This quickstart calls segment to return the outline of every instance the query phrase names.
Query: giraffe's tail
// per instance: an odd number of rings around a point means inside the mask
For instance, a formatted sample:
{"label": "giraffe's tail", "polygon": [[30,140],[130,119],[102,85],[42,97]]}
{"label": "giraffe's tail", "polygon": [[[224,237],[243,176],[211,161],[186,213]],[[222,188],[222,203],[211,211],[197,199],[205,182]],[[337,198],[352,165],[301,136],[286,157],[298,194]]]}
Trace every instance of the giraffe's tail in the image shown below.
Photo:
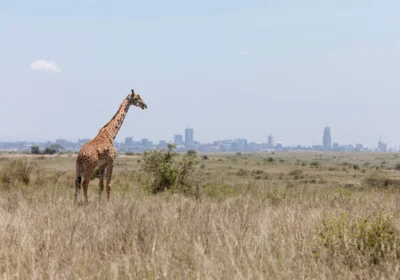
{"label": "giraffe's tail", "polygon": [[76,179],[75,183],[76,189],[80,189],[81,187],[83,171],[81,166],[78,162],[76,165]]}

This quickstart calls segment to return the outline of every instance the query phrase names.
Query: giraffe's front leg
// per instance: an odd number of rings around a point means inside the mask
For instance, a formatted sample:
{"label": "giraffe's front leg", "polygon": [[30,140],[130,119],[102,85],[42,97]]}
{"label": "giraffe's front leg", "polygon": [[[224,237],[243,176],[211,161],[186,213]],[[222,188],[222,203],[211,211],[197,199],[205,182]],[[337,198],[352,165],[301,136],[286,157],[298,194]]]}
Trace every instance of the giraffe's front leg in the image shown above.
{"label": "giraffe's front leg", "polygon": [[112,162],[107,165],[105,174],[106,178],[106,187],[108,201],[110,199],[111,191],[111,185],[110,185],[113,169],[113,162]]}

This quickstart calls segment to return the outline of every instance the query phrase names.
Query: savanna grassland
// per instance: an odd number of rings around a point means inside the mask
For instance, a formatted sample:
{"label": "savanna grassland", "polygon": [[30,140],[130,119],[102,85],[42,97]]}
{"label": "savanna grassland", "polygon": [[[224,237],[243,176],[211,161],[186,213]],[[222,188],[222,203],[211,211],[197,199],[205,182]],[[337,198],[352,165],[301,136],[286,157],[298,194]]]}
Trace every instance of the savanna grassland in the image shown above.
{"label": "savanna grassland", "polygon": [[7,279],[400,279],[400,179],[400,158],[397,154],[359,153],[332,153],[290,152],[285,153],[231,154],[197,154],[196,163],[175,186],[165,191],[154,191],[154,176],[143,168],[145,159],[139,155],[121,155],[116,159],[112,184],[112,196],[109,203],[104,198],[99,204],[98,179],[94,178],[89,186],[89,206],[73,205],[76,155],[36,156],[0,153],[0,279]]}

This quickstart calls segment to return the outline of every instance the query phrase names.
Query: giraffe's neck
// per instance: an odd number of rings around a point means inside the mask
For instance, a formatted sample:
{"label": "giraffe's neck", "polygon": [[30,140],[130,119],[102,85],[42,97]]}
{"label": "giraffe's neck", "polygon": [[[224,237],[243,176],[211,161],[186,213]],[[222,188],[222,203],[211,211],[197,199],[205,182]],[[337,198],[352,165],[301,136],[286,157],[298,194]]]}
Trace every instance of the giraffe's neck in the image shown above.
{"label": "giraffe's neck", "polygon": [[121,127],[130,106],[128,99],[129,98],[125,98],[123,102],[121,104],[118,111],[116,113],[110,121],[101,128],[98,134],[98,136],[104,136],[112,141],[114,140],[118,132]]}

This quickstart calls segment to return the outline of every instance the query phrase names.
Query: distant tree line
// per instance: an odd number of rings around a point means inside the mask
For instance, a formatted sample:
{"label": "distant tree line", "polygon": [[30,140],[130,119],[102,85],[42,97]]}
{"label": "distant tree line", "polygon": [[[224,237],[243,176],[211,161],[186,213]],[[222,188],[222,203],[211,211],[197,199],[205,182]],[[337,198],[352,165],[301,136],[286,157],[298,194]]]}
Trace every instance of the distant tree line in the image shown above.
{"label": "distant tree line", "polygon": [[39,147],[39,146],[36,145],[31,147],[31,153],[34,154],[47,154],[52,155],[60,151],[60,150],[64,150],[64,149],[61,145],[55,144],[48,147],[46,147],[42,152]]}

